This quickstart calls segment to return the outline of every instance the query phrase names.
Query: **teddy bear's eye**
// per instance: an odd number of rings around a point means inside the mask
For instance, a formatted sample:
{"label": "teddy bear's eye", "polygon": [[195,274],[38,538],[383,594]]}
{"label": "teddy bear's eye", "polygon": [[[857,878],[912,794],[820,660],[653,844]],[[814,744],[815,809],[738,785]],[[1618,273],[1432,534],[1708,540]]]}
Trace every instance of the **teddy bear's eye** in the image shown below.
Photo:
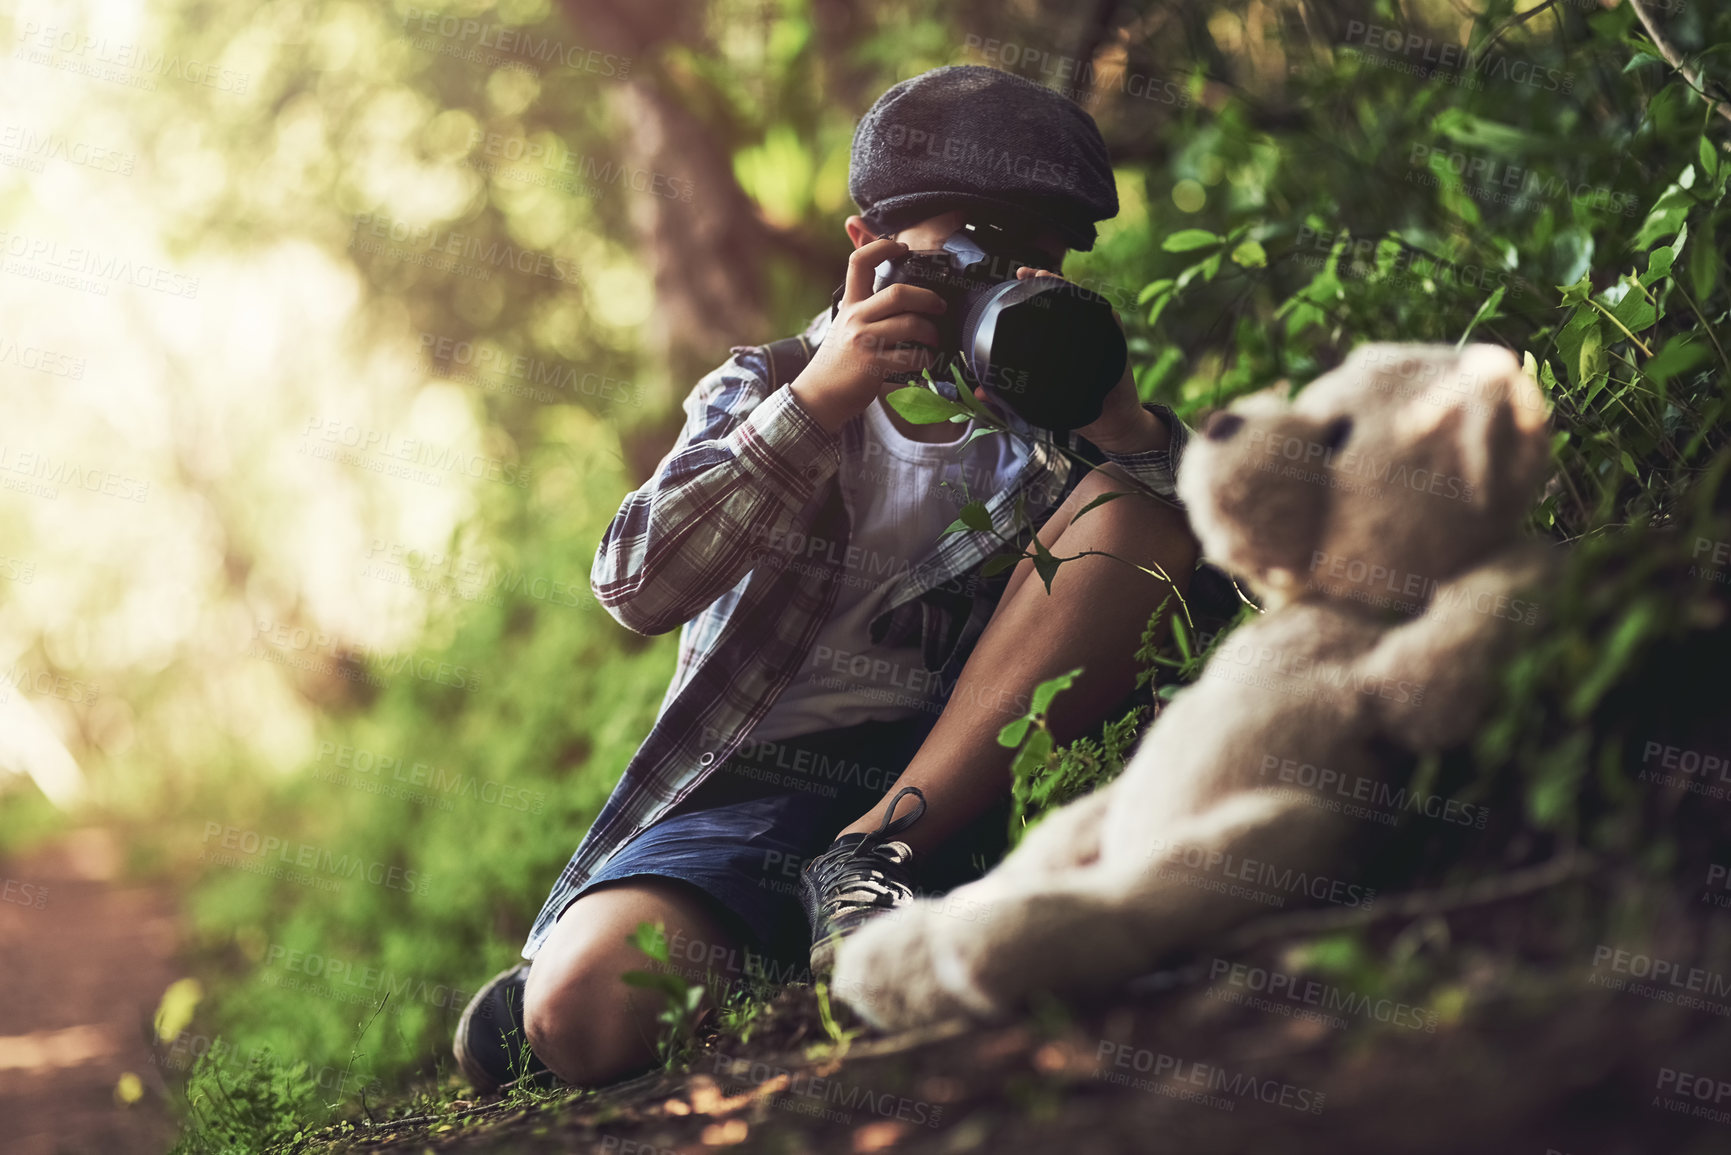
{"label": "teddy bear's eye", "polygon": [[1337,451],[1346,441],[1349,436],[1354,423],[1350,417],[1342,417],[1336,419],[1325,426],[1319,441],[1329,452]]}
{"label": "teddy bear's eye", "polygon": [[1212,414],[1204,424],[1201,431],[1205,437],[1211,440],[1225,440],[1230,438],[1245,422],[1243,417],[1237,414],[1221,410]]}

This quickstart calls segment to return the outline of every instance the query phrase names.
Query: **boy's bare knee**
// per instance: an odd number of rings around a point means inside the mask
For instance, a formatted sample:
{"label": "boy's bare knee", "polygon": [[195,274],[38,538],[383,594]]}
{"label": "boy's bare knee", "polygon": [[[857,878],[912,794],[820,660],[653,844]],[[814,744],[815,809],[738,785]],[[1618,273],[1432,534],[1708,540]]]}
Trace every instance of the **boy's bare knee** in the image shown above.
{"label": "boy's bare knee", "polygon": [[597,1086],[615,1081],[650,1065],[654,1056],[652,1041],[638,1030],[633,1011],[636,1000],[620,997],[618,973],[608,973],[606,962],[592,958],[543,974],[540,982],[535,979],[539,966],[533,968],[525,992],[524,1010],[526,1039],[533,1053],[564,1081],[579,1086]]}
{"label": "boy's bare knee", "polygon": [[709,915],[699,894],[688,884],[647,878],[604,886],[577,900],[562,914],[531,967],[525,989],[525,1035],[535,1055],[566,1082],[581,1086],[601,1085],[637,1073],[655,1062],[660,995],[624,984],[621,976],[628,971],[651,969],[655,964],[627,940],[641,923],[662,924],[672,942],[702,943],[712,954],[733,955],[731,940]]}

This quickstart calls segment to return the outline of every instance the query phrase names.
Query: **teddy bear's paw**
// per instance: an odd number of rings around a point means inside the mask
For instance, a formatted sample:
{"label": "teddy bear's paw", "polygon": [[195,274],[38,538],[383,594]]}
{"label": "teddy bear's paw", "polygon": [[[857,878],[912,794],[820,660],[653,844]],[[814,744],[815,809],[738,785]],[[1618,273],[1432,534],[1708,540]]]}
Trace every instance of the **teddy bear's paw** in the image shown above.
{"label": "teddy bear's paw", "polygon": [[841,944],[829,988],[873,1026],[883,1030],[899,1030],[969,1013],[969,1008],[942,983],[941,962],[933,953],[944,948],[934,940],[932,915],[918,902],[871,920]]}

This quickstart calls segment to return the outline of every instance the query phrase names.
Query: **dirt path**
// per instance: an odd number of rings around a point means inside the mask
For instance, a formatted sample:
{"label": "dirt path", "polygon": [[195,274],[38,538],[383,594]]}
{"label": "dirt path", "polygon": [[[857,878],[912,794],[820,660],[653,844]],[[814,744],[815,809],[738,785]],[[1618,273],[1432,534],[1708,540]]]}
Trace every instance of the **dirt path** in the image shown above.
{"label": "dirt path", "polygon": [[[112,837],[100,830],[81,830],[21,859],[0,863],[0,983],[0,1151],[8,1155],[122,1155],[164,1152],[174,1139],[174,1127],[164,1101],[164,1073],[152,1064],[149,1043],[152,1018],[165,987],[179,976],[171,959],[178,937],[174,907],[165,892],[118,881],[118,850]],[[116,1085],[126,1071],[141,1079],[144,1097],[127,1107],[116,1100]]]}

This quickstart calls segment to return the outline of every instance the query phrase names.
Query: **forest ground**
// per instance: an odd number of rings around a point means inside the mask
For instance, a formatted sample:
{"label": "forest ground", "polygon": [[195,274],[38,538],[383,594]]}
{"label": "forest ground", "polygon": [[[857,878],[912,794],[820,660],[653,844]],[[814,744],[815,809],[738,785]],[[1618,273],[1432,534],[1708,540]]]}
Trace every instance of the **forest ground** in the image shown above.
{"label": "forest ground", "polygon": [[[125,1155],[162,1152],[172,1141],[177,1127],[162,1091],[175,1074],[153,1066],[152,1018],[165,989],[177,976],[174,955],[180,939],[172,897],[164,886],[132,883],[121,877],[116,840],[99,828],[87,827],[0,865],[0,877],[16,883],[9,892],[23,901],[0,902],[0,973],[5,979],[5,1005],[0,1018],[0,1147],[9,1155]],[[140,1095],[129,1106],[116,1101],[117,1085],[127,1072],[158,1093]]]}
{"label": "forest ground", "polygon": [[[1253,996],[1249,984],[1210,980],[1211,958],[1089,1007],[1047,1007],[995,1026],[950,1020],[889,1037],[860,1030],[843,1015],[827,1025],[812,987],[787,987],[752,1021],[746,1038],[709,1031],[679,1071],[659,1072],[601,1092],[446,1102],[440,1111],[318,1136],[305,1151],[687,1153],[725,1148],[753,1153],[910,1152],[1077,1152],[1444,1153],[1619,1155],[1724,1151],[1731,1145],[1731,1116],[1665,1086],[1663,1072],[1717,1071],[1727,1050],[1726,1008],[1688,1007],[1608,983],[1589,943],[1563,943],[1560,959],[1535,963],[1532,950],[1484,951],[1479,944],[1552,938],[1529,899],[1448,916],[1461,936],[1438,953],[1442,969],[1456,968],[1458,998],[1392,1015],[1368,1008],[1305,1016],[1299,1000]],[[1237,961],[1272,972],[1290,964],[1290,943],[1239,955]],[[1657,925],[1644,951],[1681,950],[1679,924]],[[1431,919],[1426,937],[1446,942],[1449,933]],[[1400,932],[1389,926],[1376,938],[1391,947]],[[1567,884],[1592,902],[1591,883]]]}

